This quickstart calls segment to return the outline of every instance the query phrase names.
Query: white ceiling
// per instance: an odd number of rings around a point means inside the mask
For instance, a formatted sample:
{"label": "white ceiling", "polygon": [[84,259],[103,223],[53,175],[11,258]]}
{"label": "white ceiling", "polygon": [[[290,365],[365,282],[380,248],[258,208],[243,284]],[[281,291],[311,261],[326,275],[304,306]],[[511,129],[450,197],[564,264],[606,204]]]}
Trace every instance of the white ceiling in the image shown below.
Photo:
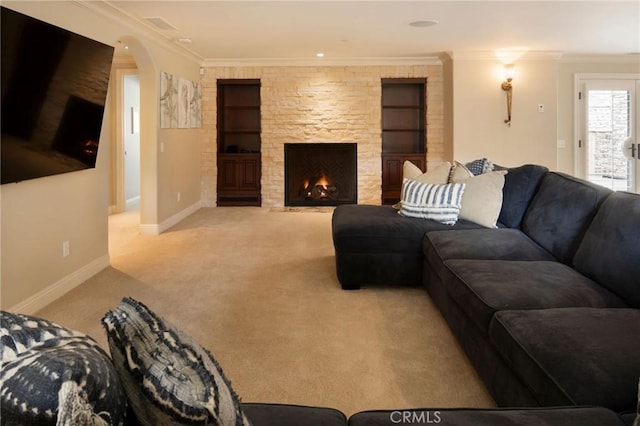
{"label": "white ceiling", "polygon": [[[363,1],[167,1],[141,0],[137,1],[103,0],[103,5],[140,22],[170,41],[186,36],[193,41],[187,44],[176,43],[203,60],[296,59],[315,58],[317,52],[323,52],[326,59],[355,58],[383,58],[392,59],[432,57],[442,52],[464,53],[485,52],[514,48],[538,52],[551,52],[575,55],[625,55],[640,52],[640,1]],[[176,30],[158,30],[145,21],[146,17],[161,17]],[[411,21],[435,19],[440,23],[434,27],[418,28],[410,26]]]}

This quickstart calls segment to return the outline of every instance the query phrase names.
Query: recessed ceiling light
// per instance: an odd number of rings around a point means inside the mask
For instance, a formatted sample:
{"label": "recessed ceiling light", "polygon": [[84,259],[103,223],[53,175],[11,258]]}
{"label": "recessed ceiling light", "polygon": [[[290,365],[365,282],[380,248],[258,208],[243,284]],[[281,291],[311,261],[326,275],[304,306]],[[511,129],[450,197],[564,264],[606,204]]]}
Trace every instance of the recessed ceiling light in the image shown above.
{"label": "recessed ceiling light", "polygon": [[410,26],[420,28],[430,27],[435,26],[439,24],[439,21],[430,19],[428,20],[424,20],[414,21],[409,24]]}
{"label": "recessed ceiling light", "polygon": [[319,52],[315,55],[318,57],[324,57],[324,53],[320,52]]}
{"label": "recessed ceiling light", "polygon": [[182,37],[177,39],[178,42],[186,44],[192,43],[192,39],[191,39],[187,37]]}

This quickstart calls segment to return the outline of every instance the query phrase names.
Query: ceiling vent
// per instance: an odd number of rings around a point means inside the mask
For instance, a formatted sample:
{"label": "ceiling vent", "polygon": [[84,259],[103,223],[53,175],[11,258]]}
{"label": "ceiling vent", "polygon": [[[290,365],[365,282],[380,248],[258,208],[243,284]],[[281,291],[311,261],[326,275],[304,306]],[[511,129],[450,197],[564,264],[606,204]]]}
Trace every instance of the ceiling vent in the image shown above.
{"label": "ceiling vent", "polygon": [[142,18],[154,26],[158,29],[163,30],[177,30],[177,28],[167,22],[167,21],[160,17],[144,17],[146,18]]}

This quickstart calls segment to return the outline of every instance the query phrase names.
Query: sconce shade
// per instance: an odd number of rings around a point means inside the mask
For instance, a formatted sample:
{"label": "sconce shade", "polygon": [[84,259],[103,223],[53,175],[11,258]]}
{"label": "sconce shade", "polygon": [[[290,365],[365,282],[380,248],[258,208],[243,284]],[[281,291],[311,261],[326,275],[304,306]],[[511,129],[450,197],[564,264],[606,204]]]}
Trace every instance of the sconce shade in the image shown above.
{"label": "sconce shade", "polygon": [[515,68],[513,64],[508,64],[510,65],[506,65],[504,69],[504,75],[505,79],[509,82],[511,82],[515,76]]}

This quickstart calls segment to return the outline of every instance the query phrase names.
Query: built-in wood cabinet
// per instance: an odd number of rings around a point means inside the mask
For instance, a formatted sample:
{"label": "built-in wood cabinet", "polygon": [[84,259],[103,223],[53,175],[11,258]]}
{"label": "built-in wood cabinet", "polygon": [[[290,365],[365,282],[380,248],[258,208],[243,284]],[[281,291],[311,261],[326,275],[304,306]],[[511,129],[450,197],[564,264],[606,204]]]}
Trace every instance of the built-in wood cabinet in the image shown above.
{"label": "built-in wood cabinet", "polygon": [[260,205],[260,154],[223,154],[219,156],[218,165],[218,206],[225,206]]}
{"label": "built-in wood cabinet", "polygon": [[251,205],[256,206],[261,205],[261,191],[260,187],[261,167],[261,144],[260,81],[255,79],[220,79],[217,85],[217,114],[218,166],[217,205],[222,206]]}
{"label": "built-in wood cabinet", "polygon": [[411,161],[424,171],[426,170],[426,79],[397,79],[382,79],[382,115],[381,119],[382,127],[382,204],[393,204],[399,201],[402,183],[402,168],[404,161]]}

